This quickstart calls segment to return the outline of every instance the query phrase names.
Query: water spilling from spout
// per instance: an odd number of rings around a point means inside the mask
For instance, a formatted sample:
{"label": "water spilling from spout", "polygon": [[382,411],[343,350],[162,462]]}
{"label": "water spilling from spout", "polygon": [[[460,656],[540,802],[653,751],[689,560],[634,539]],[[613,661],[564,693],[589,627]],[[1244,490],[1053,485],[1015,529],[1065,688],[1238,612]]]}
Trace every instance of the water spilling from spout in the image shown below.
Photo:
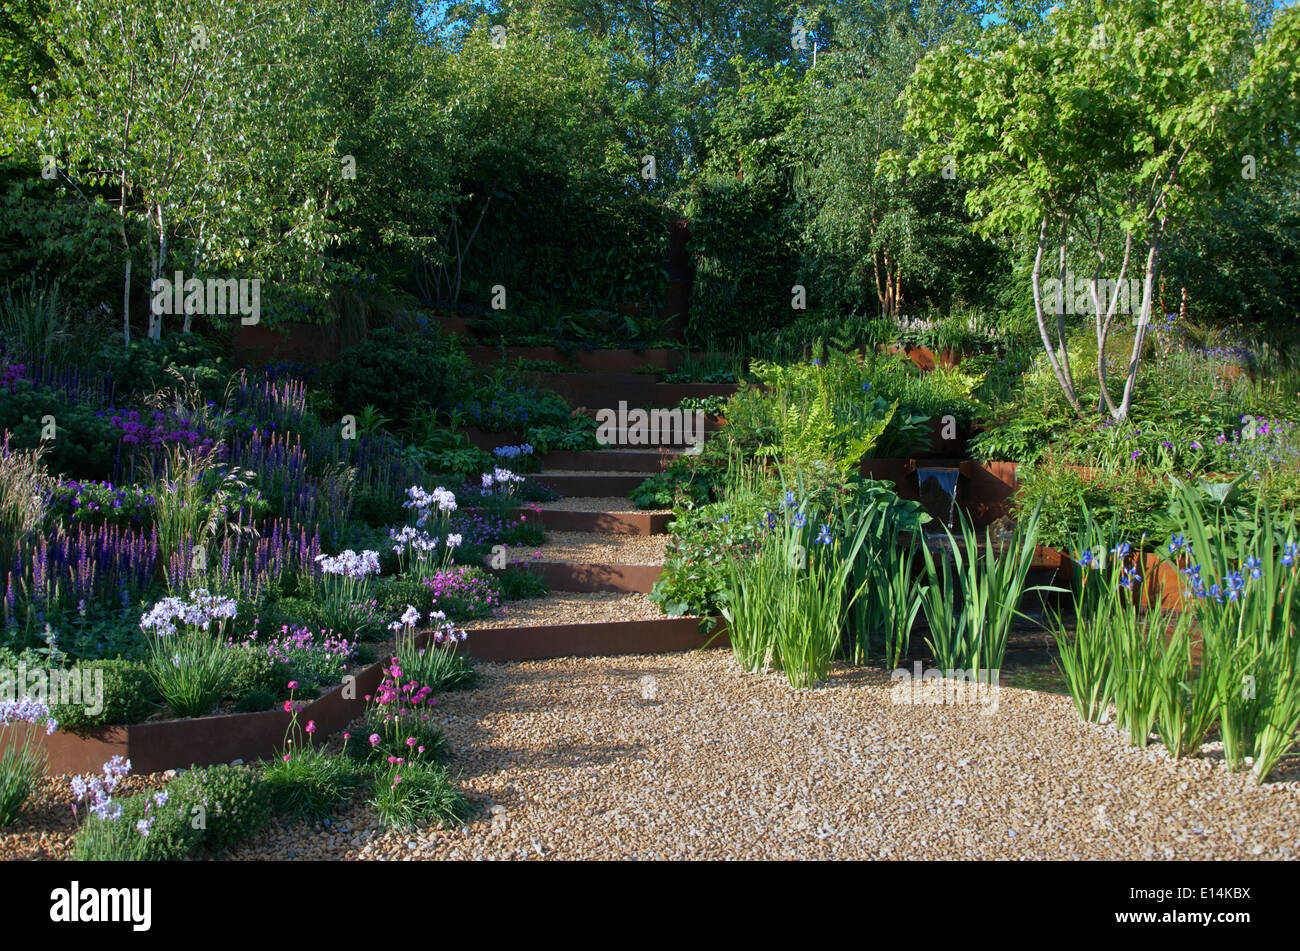
{"label": "water spilling from spout", "polygon": [[957,467],[918,467],[917,471],[920,500],[926,511],[934,518],[948,527],[952,528],[957,483],[960,471]]}

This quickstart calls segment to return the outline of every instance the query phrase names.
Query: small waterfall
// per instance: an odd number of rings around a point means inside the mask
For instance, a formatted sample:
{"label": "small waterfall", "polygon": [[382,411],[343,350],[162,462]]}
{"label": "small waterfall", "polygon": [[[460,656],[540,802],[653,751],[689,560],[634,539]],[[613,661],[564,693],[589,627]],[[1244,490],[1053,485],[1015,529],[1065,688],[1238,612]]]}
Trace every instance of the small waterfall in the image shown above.
{"label": "small waterfall", "polygon": [[917,466],[917,472],[920,501],[927,512],[951,529],[955,504],[956,488],[960,470],[955,467],[925,467]]}

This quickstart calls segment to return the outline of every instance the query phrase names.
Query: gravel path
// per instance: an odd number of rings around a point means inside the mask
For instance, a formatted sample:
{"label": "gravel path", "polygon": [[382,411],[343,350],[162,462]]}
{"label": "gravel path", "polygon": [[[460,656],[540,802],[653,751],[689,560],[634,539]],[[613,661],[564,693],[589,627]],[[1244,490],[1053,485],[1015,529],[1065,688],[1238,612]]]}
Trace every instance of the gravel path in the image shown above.
{"label": "gravel path", "polygon": [[794,693],[778,678],[741,676],[726,652],[480,665],[484,687],[442,697],[439,704],[464,788],[480,812],[463,828],[406,835],[377,832],[372,812],[359,800],[337,818],[332,829],[273,828],[239,850],[239,857],[360,858],[981,858],[1295,858],[1300,855],[1300,776],[1261,787],[1209,760],[1172,761],[1160,750],[1131,750],[1112,729],[1082,723],[1065,697],[1002,688],[995,713],[982,714],[977,707],[895,705],[882,672],[837,671],[827,687]]}
{"label": "gravel path", "polygon": [[566,592],[553,592],[544,598],[524,599],[507,602],[502,612],[494,617],[458,623],[457,627],[468,629],[583,623],[612,623],[623,621],[662,619],[663,614],[659,606],[640,593],[592,592],[588,593]]}
{"label": "gravel path", "polygon": [[565,531],[548,531],[545,546],[516,546],[508,550],[508,559],[512,562],[526,562],[537,561],[588,564],[644,565],[663,565],[669,536],[665,534],[657,535],[626,535]]}

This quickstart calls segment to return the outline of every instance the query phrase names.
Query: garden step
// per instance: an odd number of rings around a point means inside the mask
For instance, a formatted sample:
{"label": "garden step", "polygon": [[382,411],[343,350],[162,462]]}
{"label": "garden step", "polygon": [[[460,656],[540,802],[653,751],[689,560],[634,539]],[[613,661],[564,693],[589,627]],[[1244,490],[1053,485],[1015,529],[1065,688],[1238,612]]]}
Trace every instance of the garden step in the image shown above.
{"label": "garden step", "polygon": [[666,535],[637,535],[557,530],[548,534],[545,544],[541,546],[519,545],[507,547],[506,552],[508,560],[517,563],[554,563],[646,566],[663,564],[668,540]]}
{"label": "garden step", "polygon": [[543,459],[546,469],[563,469],[567,470],[644,472],[648,475],[663,471],[671,461],[681,454],[681,448],[665,447],[639,449],[622,447],[585,451],[556,451],[546,454]]}
{"label": "garden step", "polygon": [[668,537],[664,535],[603,534],[591,532],[556,531],[549,534],[545,546],[517,546],[507,549],[506,558],[511,564],[526,564],[555,591],[582,592],[606,591],[647,593],[661,575]]}
{"label": "garden step", "polygon": [[[720,431],[725,424],[724,418],[717,416],[705,415],[703,419],[703,428],[706,434]],[[636,426],[622,425],[627,419],[620,421],[615,419],[614,431],[622,436],[627,430],[635,430]],[[673,407],[629,404],[628,410],[635,408],[644,409],[648,411],[672,409]],[[597,417],[597,409],[589,407],[579,407],[579,412],[594,419]],[[649,426],[649,419],[645,423]],[[613,408],[617,411],[617,405]]]}
{"label": "garden step", "polygon": [[539,659],[568,656],[598,656],[659,653],[692,650],[705,646],[726,647],[725,633],[710,641],[711,634],[701,634],[701,619],[690,617],[668,618],[642,594],[607,592],[576,593],[554,593],[546,598],[508,602],[504,614],[461,625],[470,633],[461,650],[476,658],[495,661]]}
{"label": "garden step", "polygon": [[637,510],[626,497],[580,497],[539,504],[532,514],[547,531],[592,532],[606,534],[648,535],[665,533],[673,516],[671,510]]}
{"label": "garden step", "polygon": [[530,570],[540,576],[554,592],[595,592],[648,593],[661,576],[663,569],[662,564],[641,565],[607,564],[554,561],[531,561],[524,559],[522,563],[530,564]]}
{"label": "garden step", "polygon": [[607,407],[616,411],[621,400],[633,406],[654,402],[656,390],[655,378],[647,374],[596,372],[557,373],[525,373],[529,383],[536,387],[553,391],[573,407],[599,409]]}
{"label": "garden step", "polygon": [[528,476],[534,482],[565,496],[625,496],[639,486],[647,477],[646,472],[622,471],[593,473],[589,471],[553,470]]}

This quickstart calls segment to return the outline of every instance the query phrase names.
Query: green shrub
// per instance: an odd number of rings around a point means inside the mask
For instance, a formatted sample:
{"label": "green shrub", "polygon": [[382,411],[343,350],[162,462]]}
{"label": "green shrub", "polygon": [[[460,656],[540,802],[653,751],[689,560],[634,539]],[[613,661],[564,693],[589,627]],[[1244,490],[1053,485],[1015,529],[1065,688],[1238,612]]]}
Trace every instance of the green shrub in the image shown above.
{"label": "green shrub", "polygon": [[271,658],[265,648],[259,645],[242,645],[227,649],[232,657],[233,670],[229,688],[226,693],[229,698],[238,702],[250,694],[270,694],[274,698],[282,699],[287,696],[287,684],[292,677],[292,671],[285,662]]}
{"label": "green shrub", "polygon": [[[157,791],[147,791],[117,801],[122,807],[121,816],[107,821],[90,814],[74,838],[71,858],[76,861],[173,861],[185,858],[200,846],[205,834],[186,803],[178,799],[174,801],[168,792],[164,801]],[[142,835],[136,826],[142,819],[150,822],[147,835]]]}
{"label": "green shrub", "polygon": [[374,598],[378,603],[378,609],[385,617],[391,616],[395,617],[403,612],[408,605],[415,607],[423,615],[433,609],[433,592],[429,586],[418,580],[396,577],[388,577],[375,584]]}
{"label": "green shrub", "polygon": [[273,805],[277,811],[292,817],[315,821],[326,818],[337,808],[346,803],[362,780],[354,765],[345,757],[312,748],[299,748],[285,758],[273,760],[265,769],[264,776]]}
{"label": "green shrub", "polygon": [[52,715],[59,723],[61,729],[78,732],[103,726],[137,723],[143,721],[161,705],[162,700],[144,664],[133,661],[113,659],[80,662],[72,668],[82,676],[83,692],[88,678],[91,683],[102,676],[102,691],[103,709],[97,713],[87,713],[86,704],[59,704],[52,707]]}
{"label": "green shrub", "polygon": [[512,567],[495,576],[500,589],[501,601],[510,601],[543,597],[550,593],[550,587],[541,576],[525,568]]}
{"label": "green shrub", "polygon": [[353,497],[351,514],[353,519],[372,527],[380,527],[403,522],[407,514],[402,508],[401,499],[388,492],[372,487],[359,487]]}
{"label": "green shrub", "polygon": [[191,769],[172,782],[167,788],[170,795],[188,814],[202,816],[206,827],[203,838],[205,846],[215,852],[220,852],[257,833],[267,823],[272,807],[271,793],[263,777],[246,767],[221,764],[204,768]]}
{"label": "green shrub", "polygon": [[376,811],[385,826],[406,832],[434,826],[448,828],[456,825],[467,811],[464,798],[456,789],[445,767],[435,763],[420,762],[390,765],[374,778],[374,792],[370,804]]}
{"label": "green shrub", "polygon": [[265,604],[259,609],[257,630],[262,639],[278,636],[284,628],[300,626],[315,630],[325,629],[325,612],[317,602],[304,598],[286,597]]}
{"label": "green shrub", "polygon": [[[409,420],[414,409],[422,405],[445,408],[462,387],[468,362],[453,340],[424,333],[405,334],[386,328],[375,331],[364,341],[344,351],[325,374],[324,379],[339,406],[354,414],[366,406],[373,406],[378,412],[395,420]],[[417,366],[420,372],[411,372]]]}
{"label": "green shrub", "polygon": [[235,702],[235,713],[254,713],[267,711],[277,706],[281,699],[275,692],[261,688],[255,688],[245,693]]}
{"label": "green shrub", "polygon": [[200,337],[192,333],[169,332],[159,340],[135,340],[127,347],[116,345],[106,350],[103,359],[104,364],[125,393],[119,391],[118,396],[150,393],[162,387],[174,385],[175,381],[169,370],[183,370],[192,378],[207,399],[220,400],[230,374],[220,357],[213,356]]}
{"label": "green shrub", "polygon": [[[96,416],[94,408],[85,404],[71,404],[57,391],[35,386],[27,381],[19,381],[0,401],[0,432],[9,431],[11,449],[32,449],[45,446],[44,463],[49,470],[83,479],[108,480],[111,476],[121,433],[113,427],[107,418]],[[42,442],[46,415],[54,418],[56,438]]]}

